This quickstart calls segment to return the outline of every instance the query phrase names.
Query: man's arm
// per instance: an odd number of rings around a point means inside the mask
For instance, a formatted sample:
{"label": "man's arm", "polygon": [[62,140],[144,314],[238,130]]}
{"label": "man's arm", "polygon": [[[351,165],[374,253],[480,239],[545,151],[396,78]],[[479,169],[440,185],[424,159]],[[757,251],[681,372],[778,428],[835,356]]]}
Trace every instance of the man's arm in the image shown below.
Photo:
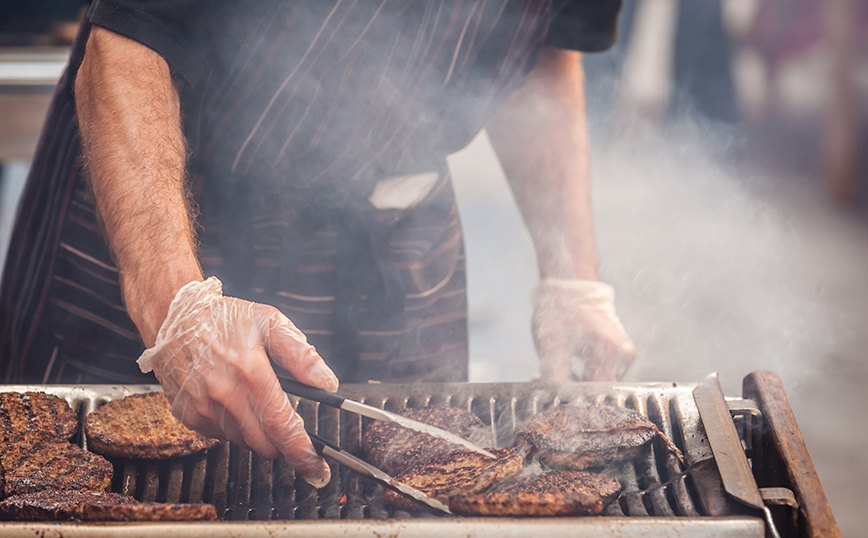
{"label": "man's arm", "polygon": [[185,196],[185,145],[181,129],[179,98],[167,64],[158,54],[136,42],[99,27],[93,27],[75,86],[77,111],[84,148],[85,162],[100,215],[119,269],[124,299],[129,315],[140,331],[146,346],[151,347],[176,293],[185,283],[203,278],[196,255],[194,235]]}
{"label": "man's arm", "polygon": [[487,129],[489,136],[507,177],[536,248],[541,278],[555,278],[596,280],[598,262],[591,214],[588,148],[584,107],[583,76],[578,52],[545,47],[524,85],[512,94]]}
{"label": "man's arm", "polygon": [[185,148],[181,126],[179,97],[164,59],[143,45],[95,25],[88,40],[86,53],[75,83],[77,111],[87,167],[98,210],[117,263],[125,306],[148,348],[138,361],[144,372],[154,371],[173,406],[173,413],[187,425],[204,434],[228,439],[251,448],[266,458],[285,458],[301,475],[320,488],[329,480],[329,468],[314,450],[300,417],[295,413],[269,362],[275,361],[301,382],[334,391],[339,382],[301,332],[274,307],[222,296],[222,285],[214,277],[204,280],[196,255],[193,227],[184,192]]}
{"label": "man's arm", "polygon": [[[511,95],[488,128],[489,137],[500,160],[536,249],[541,281],[535,292],[534,336],[540,356],[540,375],[549,380],[580,379],[619,379],[635,359],[635,348],[615,315],[611,288],[596,281],[598,261],[591,212],[587,132],[580,52],[551,48],[542,48],[536,65],[523,86]],[[571,364],[575,359],[583,362],[582,368]]]}

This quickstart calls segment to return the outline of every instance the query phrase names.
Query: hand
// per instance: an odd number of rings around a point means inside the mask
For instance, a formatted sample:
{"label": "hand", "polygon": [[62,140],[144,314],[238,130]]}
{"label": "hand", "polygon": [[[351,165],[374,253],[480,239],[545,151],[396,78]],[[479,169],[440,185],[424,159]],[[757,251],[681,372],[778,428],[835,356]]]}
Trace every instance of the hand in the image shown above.
{"label": "hand", "polygon": [[186,425],[207,436],[227,439],[250,449],[267,458],[284,458],[306,481],[321,488],[329,481],[330,471],[324,460],[317,455],[305,430],[303,420],[294,410],[280,386],[268,357],[287,370],[298,381],[334,392],[338,387],[338,380],[300,330],[276,308],[222,295],[222,283],[214,276],[202,282],[190,282],[178,291],[160,328],[155,345],[144,352],[138,361],[143,372],[154,371],[173,407],[173,414]]}
{"label": "hand", "polygon": [[636,352],[634,345],[615,313],[613,289],[608,284],[587,280],[569,280],[548,278],[541,281],[533,293],[534,312],[533,319],[533,334],[540,360],[540,371],[542,379],[549,381],[580,380],[611,381],[621,379],[635,360]]}

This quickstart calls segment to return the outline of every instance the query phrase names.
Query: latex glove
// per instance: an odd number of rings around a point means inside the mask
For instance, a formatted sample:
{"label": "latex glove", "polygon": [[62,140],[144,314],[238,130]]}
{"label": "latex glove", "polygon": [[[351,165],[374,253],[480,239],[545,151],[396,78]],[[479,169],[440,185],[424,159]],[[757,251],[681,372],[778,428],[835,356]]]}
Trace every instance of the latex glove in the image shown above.
{"label": "latex glove", "polygon": [[305,430],[302,418],[294,411],[287,396],[281,389],[268,357],[291,373],[296,380],[334,392],[338,387],[338,380],[300,330],[276,308],[222,295],[222,283],[214,276],[203,282],[190,282],[178,291],[161,326],[154,346],[146,350],[138,360],[142,372],[154,371],[172,405],[174,415],[186,425],[207,436],[227,439],[271,459],[283,458],[310,484],[321,488],[330,480],[329,466],[317,455]]}
{"label": "latex glove", "polygon": [[533,334],[540,360],[540,372],[542,379],[549,381],[580,380],[618,380],[623,376],[635,360],[636,351],[632,341],[615,313],[613,288],[607,284],[595,281],[558,279],[547,278],[542,280],[534,290],[532,298],[534,307],[533,324]]}

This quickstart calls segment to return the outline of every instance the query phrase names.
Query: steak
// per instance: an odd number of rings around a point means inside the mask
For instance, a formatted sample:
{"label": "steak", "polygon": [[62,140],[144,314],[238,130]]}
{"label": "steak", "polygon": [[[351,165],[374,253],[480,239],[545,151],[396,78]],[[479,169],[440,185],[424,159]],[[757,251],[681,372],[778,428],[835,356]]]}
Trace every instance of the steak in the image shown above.
{"label": "steak", "polygon": [[[510,448],[490,449],[498,458],[493,459],[469,450],[457,450],[435,456],[420,464],[416,465],[397,475],[395,479],[413,487],[446,504],[450,496],[484,491],[492,485],[520,472],[523,466],[522,458]],[[384,504],[407,510],[418,510],[428,508],[421,503],[392,490],[386,490],[384,494]]]}
{"label": "steak", "polygon": [[110,484],[113,472],[113,466],[102,457],[45,432],[31,430],[15,434],[8,434],[0,440],[0,463],[5,471],[5,481],[4,492],[5,496],[34,492],[47,489],[62,490],[105,490]]}
{"label": "steak", "polygon": [[5,520],[32,521],[57,521],[70,520],[93,521],[171,521],[194,520],[216,520],[216,511],[213,505],[201,504],[142,503],[127,495],[101,491],[67,491],[45,490],[38,492],[14,496],[0,502],[0,519]]}
{"label": "steak", "polygon": [[66,401],[53,395],[41,392],[2,392],[0,396],[0,435],[31,430],[43,431],[62,439],[68,439],[74,435],[78,427],[78,417]]}
{"label": "steak", "polygon": [[87,416],[85,423],[85,432],[89,448],[95,452],[109,456],[146,459],[165,459],[189,455],[218,445],[221,441],[205,437],[186,427],[171,414],[171,406],[163,393],[152,392],[144,394],[137,394],[109,402]]}
{"label": "steak", "polygon": [[636,457],[655,437],[660,436],[680,459],[680,452],[658,429],[656,425],[637,412],[629,409],[604,405],[560,405],[529,417],[516,431],[515,445],[517,450],[529,458],[555,469],[576,470],[601,467]]}
{"label": "steak", "polygon": [[562,516],[597,515],[601,513],[602,509],[619,495],[621,486],[618,480],[607,476],[576,471],[549,471],[535,474],[527,474],[512,478],[493,486],[488,492],[453,496],[449,498],[449,507],[455,514],[475,516]]}
{"label": "steak", "polygon": [[[393,475],[399,474],[412,466],[423,462],[439,454],[464,448],[425,433],[413,431],[393,423],[382,421],[373,421],[365,427],[361,442],[363,450],[372,464]],[[477,416],[467,411],[456,408],[408,408],[396,411],[396,414],[443,429],[470,441],[478,446],[487,447],[494,446],[495,441],[491,432]]]}

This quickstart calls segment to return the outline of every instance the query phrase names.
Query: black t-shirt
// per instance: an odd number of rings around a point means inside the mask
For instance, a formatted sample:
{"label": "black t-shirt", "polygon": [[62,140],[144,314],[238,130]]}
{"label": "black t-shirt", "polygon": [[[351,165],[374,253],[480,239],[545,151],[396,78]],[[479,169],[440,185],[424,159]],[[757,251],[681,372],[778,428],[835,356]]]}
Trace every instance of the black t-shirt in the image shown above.
{"label": "black t-shirt", "polygon": [[258,0],[243,2],[228,0],[97,0],[88,14],[92,22],[140,42],[162,55],[183,82],[181,93],[186,135],[193,151],[191,170],[210,181],[236,183],[250,177],[272,179],[283,188],[322,190],[327,183],[368,185],[381,176],[435,170],[447,154],[462,148],[483,127],[503,98],[520,82],[532,66],[539,48],[545,45],[589,51],[604,49],[613,43],[620,0],[505,0],[498,2],[443,0],[400,0],[344,2],[333,0]]}

